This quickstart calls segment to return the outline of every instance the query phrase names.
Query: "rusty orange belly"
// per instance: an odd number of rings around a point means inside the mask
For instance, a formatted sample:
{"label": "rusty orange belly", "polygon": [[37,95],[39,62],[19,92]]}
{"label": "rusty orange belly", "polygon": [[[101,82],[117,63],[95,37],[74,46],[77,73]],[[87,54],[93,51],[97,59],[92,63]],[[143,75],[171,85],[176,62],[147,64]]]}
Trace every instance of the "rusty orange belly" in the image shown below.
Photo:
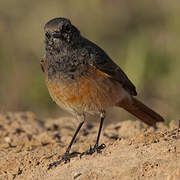
{"label": "rusty orange belly", "polygon": [[112,79],[106,74],[90,66],[88,74],[73,81],[70,82],[72,83],[67,82],[63,82],[58,79],[57,78],[52,80],[47,78],[46,81],[50,94],[54,101],[61,107],[73,113],[79,113],[77,114],[86,113],[97,113],[101,110],[114,105],[126,96],[128,95],[124,89],[122,87],[119,82],[116,81]]}

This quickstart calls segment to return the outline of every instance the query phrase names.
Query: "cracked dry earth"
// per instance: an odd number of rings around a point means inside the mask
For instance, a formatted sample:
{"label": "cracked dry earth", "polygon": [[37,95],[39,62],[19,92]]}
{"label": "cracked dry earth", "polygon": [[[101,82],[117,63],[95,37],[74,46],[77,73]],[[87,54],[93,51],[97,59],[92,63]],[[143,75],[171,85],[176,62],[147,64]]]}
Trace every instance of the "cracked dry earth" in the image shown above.
{"label": "cracked dry earth", "polygon": [[[85,156],[81,159],[78,157],[73,158],[70,163],[62,164],[47,171],[49,163],[61,158],[77,126],[77,122],[71,118],[48,119],[44,121],[39,120],[33,113],[29,112],[24,113],[8,113],[0,115],[0,180],[7,180],[11,179],[20,180],[86,180],[97,179],[95,180],[148,179],[169,180],[180,179],[180,130],[177,122],[172,121],[168,127],[162,124],[158,124],[158,130],[154,132],[153,128],[147,126],[139,121],[126,121],[108,125],[104,128],[100,142],[106,143],[106,147],[101,154],[94,154],[91,156]],[[73,147],[72,151],[82,152],[88,149],[90,144],[94,145],[98,129],[98,124],[85,124],[77,138],[76,142]]]}

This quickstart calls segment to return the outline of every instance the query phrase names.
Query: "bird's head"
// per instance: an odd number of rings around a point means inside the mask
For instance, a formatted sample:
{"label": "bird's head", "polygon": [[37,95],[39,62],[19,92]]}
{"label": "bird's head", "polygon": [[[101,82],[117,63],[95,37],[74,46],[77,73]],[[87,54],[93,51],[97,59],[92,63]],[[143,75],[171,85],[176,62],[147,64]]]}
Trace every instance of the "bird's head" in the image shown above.
{"label": "bird's head", "polygon": [[50,47],[54,49],[61,50],[59,49],[64,48],[66,47],[74,44],[79,42],[78,41],[80,36],[80,32],[76,27],[72,25],[69,19],[63,18],[54,18],[46,23],[44,27],[45,36],[45,40],[46,46]]}

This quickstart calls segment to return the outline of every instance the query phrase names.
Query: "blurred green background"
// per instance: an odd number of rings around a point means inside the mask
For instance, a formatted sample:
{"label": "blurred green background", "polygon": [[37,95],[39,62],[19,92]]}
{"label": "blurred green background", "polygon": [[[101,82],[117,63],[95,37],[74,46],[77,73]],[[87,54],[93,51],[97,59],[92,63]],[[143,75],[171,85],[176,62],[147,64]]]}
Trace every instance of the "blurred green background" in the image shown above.
{"label": "blurred green background", "polygon": [[[0,0],[0,112],[13,111],[32,111],[43,117],[54,117],[64,114],[50,98],[44,82],[44,76],[40,68],[39,62],[44,53],[44,42],[43,27],[46,22],[52,18],[57,17],[66,17],[81,30],[82,34],[102,47],[116,63],[118,63],[127,74],[136,86],[139,93],[139,98],[158,111],[168,119],[180,119],[180,59],[180,19],[180,5],[179,0],[168,1],[170,0],[143,1],[135,0],[115,0],[111,1],[105,0],[63,0],[56,0],[52,1],[46,0],[33,0],[29,1],[23,0]],[[127,118],[128,113],[117,115],[121,118]]]}

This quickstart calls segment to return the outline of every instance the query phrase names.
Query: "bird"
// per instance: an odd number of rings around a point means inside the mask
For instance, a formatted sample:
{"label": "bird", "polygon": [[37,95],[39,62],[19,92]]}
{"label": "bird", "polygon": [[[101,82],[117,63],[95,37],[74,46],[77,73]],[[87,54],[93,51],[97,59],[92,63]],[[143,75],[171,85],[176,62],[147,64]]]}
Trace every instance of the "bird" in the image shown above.
{"label": "bird", "polygon": [[164,118],[156,112],[147,106],[136,98],[137,94],[136,88],[131,81],[123,71],[109,56],[104,50],[94,43],[83,36],[78,28],[72,24],[69,19],[62,17],[58,17],[50,20],[44,25],[45,47],[45,54],[40,63],[45,76],[45,81],[51,97],[61,108],[69,112],[76,117],[77,121],[79,124],[64,154],[61,159],[54,162],[49,165],[49,169],[63,162],[67,162],[76,155],[70,152],[71,148],[75,140],[77,135],[85,121],[87,114],[99,115],[100,121],[99,129],[95,145],[88,150],[81,153],[80,158],[84,155],[90,155],[96,152],[99,153],[105,148],[105,144],[99,144],[100,135],[105,117],[107,108],[115,106],[125,109],[127,111],[150,126],[156,127],[156,122],[164,122]]}

